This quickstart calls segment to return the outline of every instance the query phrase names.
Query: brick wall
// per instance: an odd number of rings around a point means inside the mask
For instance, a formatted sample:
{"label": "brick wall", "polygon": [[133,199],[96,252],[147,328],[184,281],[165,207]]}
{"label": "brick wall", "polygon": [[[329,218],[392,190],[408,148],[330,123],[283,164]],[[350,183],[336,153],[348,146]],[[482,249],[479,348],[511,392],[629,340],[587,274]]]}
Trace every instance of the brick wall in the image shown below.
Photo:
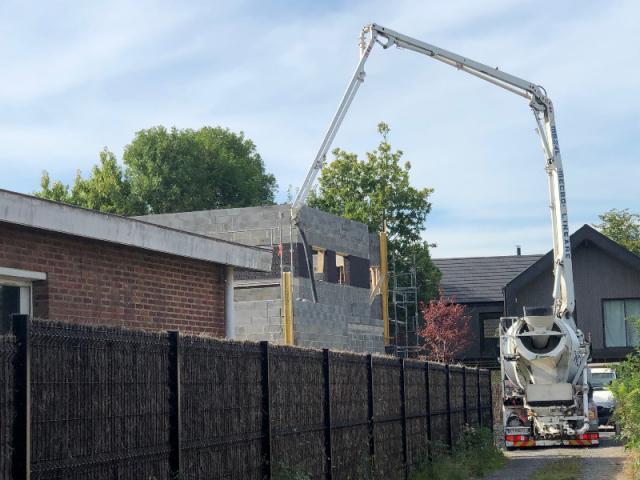
{"label": "brick wall", "polygon": [[34,316],[72,322],[112,325],[159,330],[176,329],[187,332],[224,337],[224,269],[220,265],[129,247],[12,225],[0,222],[0,266],[48,273],[47,280],[33,283]]}

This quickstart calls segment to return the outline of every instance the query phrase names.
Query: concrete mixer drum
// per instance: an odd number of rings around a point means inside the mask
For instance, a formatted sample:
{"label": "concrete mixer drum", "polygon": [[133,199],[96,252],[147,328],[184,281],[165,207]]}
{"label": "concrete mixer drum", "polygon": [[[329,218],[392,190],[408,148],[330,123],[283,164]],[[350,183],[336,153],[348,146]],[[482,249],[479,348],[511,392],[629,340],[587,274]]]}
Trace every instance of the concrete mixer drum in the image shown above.
{"label": "concrete mixer drum", "polygon": [[587,373],[589,345],[571,317],[565,318],[556,316],[551,309],[544,307],[524,308],[522,317],[502,317],[500,324],[500,358],[503,394],[503,416],[506,446],[510,447],[549,445],[598,444],[598,439],[593,436],[593,410],[590,406]]}

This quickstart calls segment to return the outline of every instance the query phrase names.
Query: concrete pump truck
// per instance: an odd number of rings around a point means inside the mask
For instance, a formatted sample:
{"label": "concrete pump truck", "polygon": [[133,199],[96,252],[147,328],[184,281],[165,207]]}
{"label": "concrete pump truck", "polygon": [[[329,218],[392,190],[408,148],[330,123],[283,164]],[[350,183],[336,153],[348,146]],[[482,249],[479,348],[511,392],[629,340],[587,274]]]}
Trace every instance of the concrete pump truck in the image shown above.
{"label": "concrete pump truck", "polygon": [[292,222],[297,223],[298,213],[325,161],[333,140],[365,76],[364,66],[374,46],[378,44],[384,49],[394,46],[419,53],[477,77],[527,99],[533,113],[542,145],[549,188],[554,262],[553,305],[541,307],[524,307],[522,317],[505,317],[500,320],[500,355],[503,413],[505,444],[507,448],[553,445],[599,445],[597,412],[591,400],[587,365],[590,355],[590,346],[584,334],[577,328],[574,316],[575,301],[565,182],[555,121],[553,104],[541,86],[462,56],[375,24],[364,26],[360,36],[360,60],[291,209]]}

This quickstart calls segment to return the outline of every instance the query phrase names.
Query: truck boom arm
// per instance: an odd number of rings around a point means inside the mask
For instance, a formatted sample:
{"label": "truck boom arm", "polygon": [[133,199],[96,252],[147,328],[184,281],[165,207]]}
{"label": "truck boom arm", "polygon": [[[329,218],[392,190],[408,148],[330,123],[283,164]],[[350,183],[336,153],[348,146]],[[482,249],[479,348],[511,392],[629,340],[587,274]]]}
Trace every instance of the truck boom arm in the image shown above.
{"label": "truck boom arm", "polygon": [[326,160],[326,155],[357,92],[359,87],[365,78],[365,64],[375,44],[379,44],[385,49],[394,46],[420,53],[482,79],[527,99],[535,117],[546,161],[545,169],[548,175],[553,239],[554,267],[553,308],[555,317],[572,319],[575,304],[565,183],[552,103],[542,87],[484,64],[399,33],[376,24],[371,24],[364,27],[360,36],[360,60],[326,133],[303,184],[292,205],[291,216],[295,222],[317,176]]}

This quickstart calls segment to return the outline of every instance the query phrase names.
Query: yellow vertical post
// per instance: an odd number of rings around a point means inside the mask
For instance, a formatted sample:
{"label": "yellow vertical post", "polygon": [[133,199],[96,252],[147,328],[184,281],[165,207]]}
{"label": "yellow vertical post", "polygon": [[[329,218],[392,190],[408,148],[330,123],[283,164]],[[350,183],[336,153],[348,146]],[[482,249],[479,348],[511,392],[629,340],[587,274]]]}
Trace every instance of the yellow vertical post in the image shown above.
{"label": "yellow vertical post", "polygon": [[282,274],[283,290],[283,307],[284,329],[284,340],[286,345],[294,345],[293,326],[293,303],[292,280],[291,272],[283,272]]}
{"label": "yellow vertical post", "polygon": [[388,299],[388,258],[387,237],[387,233],[384,231],[379,233],[380,247],[380,263],[381,287],[380,289],[382,308],[384,344],[389,346],[390,337]]}

